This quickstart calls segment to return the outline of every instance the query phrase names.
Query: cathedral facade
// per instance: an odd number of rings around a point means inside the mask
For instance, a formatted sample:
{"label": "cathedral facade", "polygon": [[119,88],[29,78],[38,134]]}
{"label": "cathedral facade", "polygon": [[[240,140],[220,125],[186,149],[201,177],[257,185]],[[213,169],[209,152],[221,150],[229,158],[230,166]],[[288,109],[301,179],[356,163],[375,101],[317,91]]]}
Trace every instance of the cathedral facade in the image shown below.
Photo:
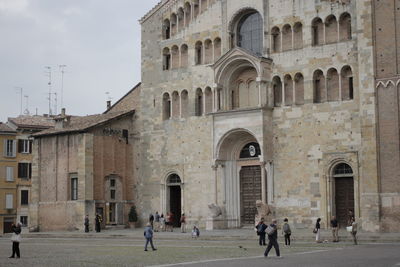
{"label": "cathedral facade", "polygon": [[390,207],[385,227],[382,211],[382,178],[379,158],[378,117],[375,72],[376,40],[374,32],[374,19],[376,7],[370,1],[240,0],[171,0],[162,1],[140,20],[142,27],[142,79],[138,120],[140,139],[137,144],[140,155],[137,202],[142,212],[171,212],[178,217],[184,212],[190,223],[208,228],[232,228],[254,224],[257,213],[255,202],[260,200],[272,209],[272,216],[291,220],[295,227],[311,227],[319,216],[327,226],[332,215],[336,216],[343,227],[350,216],[354,216],[364,230],[371,231],[390,230],[389,223],[399,217],[399,189],[394,188],[389,197]]}

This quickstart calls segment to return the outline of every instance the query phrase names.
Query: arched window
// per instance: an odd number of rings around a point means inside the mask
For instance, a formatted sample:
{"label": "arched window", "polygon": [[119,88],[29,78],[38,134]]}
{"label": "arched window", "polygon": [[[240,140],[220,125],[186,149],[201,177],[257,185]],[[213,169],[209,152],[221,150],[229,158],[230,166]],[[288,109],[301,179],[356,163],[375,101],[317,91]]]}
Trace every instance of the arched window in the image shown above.
{"label": "arched window", "polygon": [[179,185],[181,184],[181,180],[179,176],[176,174],[171,174],[167,179],[167,185],[171,186],[172,185]]}
{"label": "arched window", "polygon": [[295,76],[294,80],[295,82],[295,103],[296,105],[300,105],[304,104],[304,78],[302,74],[301,73],[297,73]]}
{"label": "arched window", "polygon": [[257,12],[252,12],[254,13],[247,14],[241,18],[238,24],[237,31],[237,46],[241,47],[258,55],[262,55],[263,39],[263,21],[261,15]]}
{"label": "arched window", "polygon": [[284,51],[291,50],[292,48],[292,29],[290,25],[288,24],[286,24],[282,29],[282,50]]}
{"label": "arched window", "polygon": [[170,20],[166,19],[163,22],[163,28],[162,26],[163,31],[162,34],[164,39],[170,39],[170,32],[171,34],[170,29],[171,31],[170,26]]}
{"label": "arched window", "polygon": [[325,79],[323,72],[320,70],[316,70],[314,73],[313,77],[314,95],[314,103],[321,103],[326,101]]}
{"label": "arched window", "polygon": [[210,87],[206,87],[205,90],[205,114],[211,113],[213,110],[213,100],[212,91]]}
{"label": "arched window", "polygon": [[170,18],[171,24],[171,34],[172,36],[176,34],[177,32],[177,15],[174,13],[172,13]]}
{"label": "arched window", "polygon": [[322,45],[324,42],[324,29],[322,20],[319,18],[315,18],[312,23],[312,43],[314,46],[318,45]]}
{"label": "arched window", "polygon": [[169,70],[171,66],[171,56],[169,48],[164,48],[163,51],[163,70]]}
{"label": "arched window", "polygon": [[338,36],[338,26],[336,17],[333,15],[331,15],[327,17],[325,21],[325,42],[328,44],[337,42]]}
{"label": "arched window", "polygon": [[251,143],[246,144],[242,149],[240,153],[240,158],[252,158],[259,157],[261,154],[261,150],[259,144],[255,142],[251,142]]}
{"label": "arched window", "polygon": [[202,116],[203,114],[203,93],[201,88],[197,88],[196,92],[195,105],[195,116]]}
{"label": "arched window", "polygon": [[214,61],[216,61],[220,58],[222,53],[221,41],[222,40],[218,37],[214,39]]}
{"label": "arched window", "polygon": [[199,14],[199,10],[200,12],[199,7],[199,0],[194,0],[193,3],[193,17],[196,18]]}
{"label": "arched window", "polygon": [[175,90],[172,94],[172,118],[179,118],[180,116],[180,104],[179,93],[176,91]]}
{"label": "arched window", "polygon": [[273,90],[274,96],[274,106],[276,107],[280,107],[282,104],[282,83],[280,77],[276,76],[275,76],[272,81]]}
{"label": "arched window", "polygon": [[178,31],[181,31],[184,27],[184,22],[185,24],[184,17],[184,11],[182,7],[181,6],[178,10],[177,14],[178,22]]}
{"label": "arched window", "polygon": [[273,29],[272,27],[271,33],[272,45],[271,43],[272,51],[272,52],[276,53],[281,51],[281,38],[280,29],[278,27],[274,27]]}
{"label": "arched window", "polygon": [[347,164],[345,163],[341,163],[337,165],[336,165],[333,172],[334,177],[343,176],[351,176],[353,175],[353,171],[351,167]]}
{"label": "arched window", "polygon": [[327,95],[328,101],[338,101],[339,99],[339,76],[337,70],[333,68],[332,68],[328,70],[327,75]]}
{"label": "arched window", "polygon": [[342,96],[342,100],[351,100],[354,98],[353,79],[353,75],[352,70],[350,66],[344,66],[341,71],[341,84]]}
{"label": "arched window", "polygon": [[184,43],[181,47],[180,51],[181,57],[181,61],[180,66],[183,67],[187,67],[188,65],[188,46],[185,44]]}
{"label": "arched window", "polygon": [[303,39],[302,24],[299,22],[297,22],[293,27],[293,37],[294,49],[301,49],[303,46]]}
{"label": "arched window", "polygon": [[210,64],[212,62],[213,52],[213,48],[212,41],[210,39],[206,39],[204,43],[205,52],[204,63],[206,64]]}
{"label": "arched window", "polygon": [[344,13],[340,16],[339,23],[339,32],[340,40],[342,41],[351,40],[352,31],[351,26],[351,17],[349,13]]}
{"label": "arched window", "polygon": [[174,45],[171,49],[171,59],[172,63],[171,67],[172,69],[176,69],[179,68],[179,50],[178,46]]}
{"label": "arched window", "polygon": [[195,47],[195,63],[196,65],[200,65],[203,64],[203,46],[201,41],[197,41],[199,42],[196,42]]}
{"label": "arched window", "polygon": [[207,0],[200,0],[201,2],[201,13],[203,13],[207,8]]}
{"label": "arched window", "polygon": [[187,118],[189,114],[188,109],[188,94],[187,90],[183,90],[181,93],[181,117],[183,118]]}
{"label": "arched window", "polygon": [[293,81],[291,76],[289,75],[285,75],[284,80],[284,87],[285,101],[285,105],[287,106],[291,106],[293,103]]}
{"label": "arched window", "polygon": [[190,2],[186,2],[184,6],[185,18],[185,25],[188,26],[190,24],[191,20],[191,6]]}
{"label": "arched window", "polygon": [[169,120],[171,117],[171,102],[170,97],[168,93],[164,93],[163,98],[163,120]]}

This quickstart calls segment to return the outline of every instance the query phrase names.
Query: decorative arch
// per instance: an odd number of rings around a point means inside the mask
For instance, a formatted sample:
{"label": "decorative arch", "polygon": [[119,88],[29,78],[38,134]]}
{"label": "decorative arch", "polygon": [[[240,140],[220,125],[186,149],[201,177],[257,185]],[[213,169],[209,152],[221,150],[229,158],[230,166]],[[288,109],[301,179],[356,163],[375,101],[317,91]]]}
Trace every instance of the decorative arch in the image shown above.
{"label": "decorative arch", "polygon": [[304,104],[304,78],[302,74],[300,73],[296,73],[294,80],[295,88],[294,86],[295,96],[295,103],[296,105],[300,105]]}
{"label": "decorative arch", "polygon": [[351,20],[351,16],[348,12],[341,14],[341,15],[339,19],[339,35],[340,41],[344,41],[351,40],[352,38],[352,31]]}
{"label": "decorative arch", "polygon": [[274,107],[280,107],[282,104],[283,97],[282,96],[282,82],[280,77],[279,76],[275,76],[272,80],[272,85],[274,97]]}
{"label": "decorative arch", "polygon": [[322,103],[326,101],[326,94],[325,77],[322,71],[323,70],[317,69],[319,70],[314,71],[313,78],[313,97],[314,103]]}
{"label": "decorative arch", "polygon": [[213,43],[214,45],[214,61],[218,60],[221,57],[222,53],[221,39],[218,37],[216,38],[215,38]]}
{"label": "decorative arch", "polygon": [[184,68],[188,67],[188,59],[189,61],[188,54],[188,46],[186,44],[182,44],[180,48],[180,67]]}
{"label": "decorative arch", "polygon": [[330,101],[338,101],[339,99],[339,75],[336,69],[334,68],[330,68],[327,72],[327,100]]}
{"label": "decorative arch", "polygon": [[296,49],[301,49],[303,46],[303,26],[301,22],[298,22],[294,24],[293,29],[293,48]]}
{"label": "decorative arch", "polygon": [[329,44],[332,43],[336,43],[338,40],[338,25],[336,17],[333,15],[329,15],[325,20],[325,43]]}
{"label": "decorative arch", "polygon": [[312,22],[312,45],[316,46],[319,45],[323,45],[324,43],[324,26],[321,18],[317,17],[318,18],[314,18]]}
{"label": "decorative arch", "polygon": [[195,116],[201,116],[203,115],[204,103],[204,99],[203,92],[201,88],[197,88],[196,90],[195,99]]}
{"label": "decorative arch", "polygon": [[162,29],[162,33],[163,39],[170,39],[171,34],[171,30],[170,25],[171,27],[170,21],[169,19],[165,19],[163,22]]}
{"label": "decorative arch", "polygon": [[352,69],[351,68],[350,66],[346,65],[341,70],[341,94],[342,100],[350,100],[354,99],[354,86],[353,82],[354,82]]}
{"label": "decorative arch", "polygon": [[172,13],[170,17],[171,27],[171,34],[172,36],[176,35],[177,31],[177,21],[178,19],[176,14],[174,13]]}
{"label": "decorative arch", "polygon": [[203,113],[207,114],[211,113],[213,110],[213,96],[212,91],[210,87],[206,87],[205,90],[204,94],[205,106],[205,112]]}
{"label": "decorative arch", "polygon": [[276,26],[271,29],[271,42],[272,52],[273,52],[277,53],[281,51],[281,33],[279,27]]}
{"label": "decorative arch", "polygon": [[189,105],[188,96],[188,92],[187,90],[183,90],[181,93],[180,98],[181,96],[181,118],[187,118],[189,115],[189,111],[188,107]]}
{"label": "decorative arch", "polygon": [[168,92],[167,92],[163,94],[162,104],[163,103],[162,107],[163,113],[163,120],[169,120],[171,117],[171,101],[170,96]]}
{"label": "decorative arch", "polygon": [[283,26],[282,31],[282,49],[283,51],[287,51],[292,49],[292,28],[290,24],[287,24]]}
{"label": "decorative arch", "polygon": [[201,41],[197,41],[195,45],[195,65],[199,65],[203,64],[203,43]]}
{"label": "decorative arch", "polygon": [[176,91],[175,90],[172,94],[172,118],[179,118],[180,116],[180,104],[179,93]]}
{"label": "decorative arch", "polygon": [[204,64],[210,64],[212,62],[213,58],[213,45],[211,40],[210,39],[206,39],[204,42]]}
{"label": "decorative arch", "polygon": [[172,46],[171,51],[171,69],[175,69],[179,68],[179,57],[180,59],[179,53],[179,49],[177,45],[173,45],[175,46]]}

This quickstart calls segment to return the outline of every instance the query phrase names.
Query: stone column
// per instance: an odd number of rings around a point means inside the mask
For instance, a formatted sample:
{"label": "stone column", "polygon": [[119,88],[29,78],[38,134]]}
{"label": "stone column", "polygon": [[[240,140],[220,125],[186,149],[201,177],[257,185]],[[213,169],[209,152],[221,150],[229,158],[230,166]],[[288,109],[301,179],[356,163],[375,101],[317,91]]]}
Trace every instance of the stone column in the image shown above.
{"label": "stone column", "polygon": [[261,161],[260,163],[261,171],[261,183],[262,195],[262,199],[261,199],[263,204],[267,204],[266,193],[266,175],[265,176],[266,171],[265,169],[266,163],[265,161]]}
{"label": "stone column", "polygon": [[212,170],[213,168],[214,174],[214,202],[217,206],[218,204],[218,165],[217,163],[211,166]]}

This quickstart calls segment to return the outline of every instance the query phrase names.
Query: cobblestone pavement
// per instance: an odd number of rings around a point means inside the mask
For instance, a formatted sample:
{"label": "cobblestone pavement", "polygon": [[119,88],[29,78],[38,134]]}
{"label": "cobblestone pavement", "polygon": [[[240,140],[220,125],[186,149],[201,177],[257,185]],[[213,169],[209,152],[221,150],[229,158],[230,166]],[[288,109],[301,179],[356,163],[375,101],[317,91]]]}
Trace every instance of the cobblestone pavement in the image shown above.
{"label": "cobblestone pavement", "polygon": [[[32,238],[24,238],[20,246],[22,259],[8,259],[11,253],[11,242],[9,238],[0,238],[0,266],[126,266],[143,266],[173,264],[189,262],[201,262],[199,266],[214,266],[218,262],[202,262],[217,259],[229,259],[244,258],[236,261],[241,264],[233,266],[258,266],[260,258],[256,258],[263,255],[265,247],[258,246],[257,241],[245,240],[211,240],[193,239],[187,234],[187,238],[173,239],[159,239],[155,238],[154,242],[158,250],[145,252],[143,248],[144,240],[124,238]],[[280,244],[284,260],[303,253],[325,251],[335,251],[354,247],[348,243],[329,243],[319,244],[304,242],[296,242],[291,248],[287,248]],[[218,266],[226,266],[224,261],[220,261]],[[255,260],[254,264],[246,264],[247,261]],[[270,255],[275,255],[273,250]],[[266,262],[261,262],[264,266]]]}

